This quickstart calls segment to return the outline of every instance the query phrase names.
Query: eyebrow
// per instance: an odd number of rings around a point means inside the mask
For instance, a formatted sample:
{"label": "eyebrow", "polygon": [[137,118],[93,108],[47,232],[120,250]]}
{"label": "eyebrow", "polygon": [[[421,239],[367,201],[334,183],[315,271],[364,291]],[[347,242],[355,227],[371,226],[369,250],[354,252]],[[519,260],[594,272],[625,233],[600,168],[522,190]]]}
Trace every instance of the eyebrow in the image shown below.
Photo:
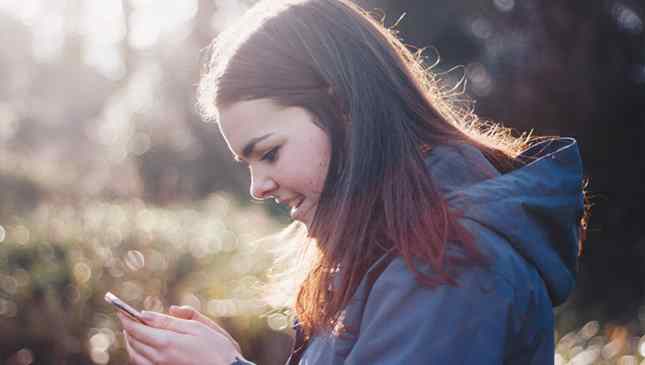
{"label": "eyebrow", "polygon": [[[257,143],[259,143],[274,134],[272,133],[267,133],[267,134],[257,137],[251,139],[244,147],[242,151],[242,155],[244,158],[248,158],[253,152]],[[239,161],[240,161],[239,157],[234,158]]]}

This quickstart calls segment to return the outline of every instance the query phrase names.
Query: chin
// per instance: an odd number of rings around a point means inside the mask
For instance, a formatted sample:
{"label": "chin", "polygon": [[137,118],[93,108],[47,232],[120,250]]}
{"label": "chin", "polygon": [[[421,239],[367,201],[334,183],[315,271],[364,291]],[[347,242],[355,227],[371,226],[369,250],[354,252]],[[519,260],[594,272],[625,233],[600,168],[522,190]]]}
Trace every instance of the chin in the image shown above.
{"label": "chin", "polygon": [[311,228],[313,220],[313,215],[315,215],[311,212],[315,212],[315,206],[304,213],[304,216],[298,218],[293,220],[300,222],[299,223],[306,228],[308,237],[312,237],[311,234]]}

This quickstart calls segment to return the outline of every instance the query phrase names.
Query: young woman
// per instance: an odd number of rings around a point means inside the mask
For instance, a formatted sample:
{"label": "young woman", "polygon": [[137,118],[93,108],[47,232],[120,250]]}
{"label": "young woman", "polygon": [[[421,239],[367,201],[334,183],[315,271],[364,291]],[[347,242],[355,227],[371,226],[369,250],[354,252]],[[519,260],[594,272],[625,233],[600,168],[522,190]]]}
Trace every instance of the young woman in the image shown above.
{"label": "young woman", "polygon": [[[554,321],[552,307],[563,302],[573,289],[583,213],[582,174],[579,154],[574,140],[513,138],[507,129],[479,123],[475,115],[452,104],[433,74],[423,67],[419,54],[412,54],[393,33],[348,0],[261,1],[216,40],[209,69],[201,84],[201,104],[208,116],[216,119],[234,157],[248,165],[252,179],[251,194],[256,199],[272,198],[291,208],[291,217],[307,226],[308,238],[314,242],[318,254],[299,289],[294,307],[298,320],[296,341],[290,364],[542,364],[554,362]],[[148,312],[148,327],[121,317],[132,364],[247,364],[235,341],[222,329],[194,309],[172,307],[169,315]]]}

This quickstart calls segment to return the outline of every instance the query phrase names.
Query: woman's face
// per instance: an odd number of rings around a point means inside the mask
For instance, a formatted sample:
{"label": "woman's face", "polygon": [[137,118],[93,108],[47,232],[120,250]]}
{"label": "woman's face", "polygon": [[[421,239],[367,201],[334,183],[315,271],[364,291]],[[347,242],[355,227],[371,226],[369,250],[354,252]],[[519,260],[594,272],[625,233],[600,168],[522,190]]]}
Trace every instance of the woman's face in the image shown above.
{"label": "woman's face", "polygon": [[236,160],[241,161],[249,166],[251,178],[250,194],[253,198],[261,200],[271,198],[289,207],[291,218],[303,222],[309,227],[318,204],[328,170],[330,155],[330,145],[328,135],[314,123],[312,115],[303,108],[297,107],[280,107],[267,98],[247,101],[241,101],[220,110],[220,130]]}

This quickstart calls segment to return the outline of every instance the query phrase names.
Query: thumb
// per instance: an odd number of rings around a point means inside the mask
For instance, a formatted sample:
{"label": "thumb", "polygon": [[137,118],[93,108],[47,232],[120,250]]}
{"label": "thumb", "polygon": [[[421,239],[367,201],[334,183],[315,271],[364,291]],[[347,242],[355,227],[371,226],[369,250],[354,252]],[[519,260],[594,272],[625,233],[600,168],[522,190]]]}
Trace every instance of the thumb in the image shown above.
{"label": "thumb", "polygon": [[195,320],[215,329],[220,329],[219,325],[218,325],[208,317],[192,307],[187,305],[179,306],[180,307],[172,305],[169,310],[169,314],[188,320]]}
{"label": "thumb", "polygon": [[197,312],[192,307],[188,306],[181,306],[171,305],[169,309],[169,314],[172,316],[188,320],[195,319],[196,319],[195,316]]}
{"label": "thumb", "polygon": [[194,321],[184,319],[170,316],[158,312],[148,311],[142,311],[141,316],[142,318],[148,326],[185,334],[196,334],[198,330],[197,326],[202,326]]}

